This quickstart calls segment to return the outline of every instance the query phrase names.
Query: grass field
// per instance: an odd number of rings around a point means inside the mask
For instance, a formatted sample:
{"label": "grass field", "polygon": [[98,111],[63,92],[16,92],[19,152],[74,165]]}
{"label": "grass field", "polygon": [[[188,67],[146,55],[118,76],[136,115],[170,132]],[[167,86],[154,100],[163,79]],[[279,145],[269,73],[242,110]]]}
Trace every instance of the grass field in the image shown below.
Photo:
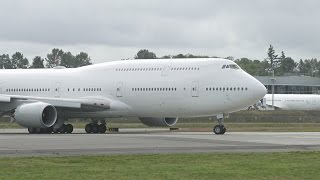
{"label": "grass field", "polygon": [[289,153],[230,153],[186,154],[162,154],[140,155],[120,155],[98,156],[60,157],[46,157],[0,158],[0,179],[131,179],[229,179],[316,179],[320,179],[320,152],[293,152]]}
{"label": "grass field", "polygon": [[[275,111],[241,111],[234,113],[230,114],[230,118],[226,119],[225,122],[228,132],[243,131],[252,131],[275,132],[284,132],[288,131],[299,132],[303,131],[310,132],[314,131],[319,132],[320,130],[320,111],[285,111],[277,110]],[[185,131],[212,131],[212,127],[217,123],[215,118],[205,117],[199,118],[180,118],[178,122],[175,127],[177,127]],[[108,127],[113,128],[148,128],[144,125],[136,118],[119,118],[117,119],[108,119]],[[13,128],[22,128],[16,123],[10,123],[10,118],[0,118],[0,129]],[[78,119],[70,119],[70,121],[74,126],[76,128],[84,128],[86,124],[91,120],[85,121]]]}

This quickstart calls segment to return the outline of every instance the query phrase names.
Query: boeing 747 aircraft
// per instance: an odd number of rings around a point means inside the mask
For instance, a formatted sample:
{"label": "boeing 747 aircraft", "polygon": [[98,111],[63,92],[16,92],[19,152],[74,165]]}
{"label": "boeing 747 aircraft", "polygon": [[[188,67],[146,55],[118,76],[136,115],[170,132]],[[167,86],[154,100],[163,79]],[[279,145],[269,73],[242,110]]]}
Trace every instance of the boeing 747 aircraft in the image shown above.
{"label": "boeing 747 aircraft", "polygon": [[143,124],[150,126],[174,126],[177,122],[179,117],[194,117],[217,116],[219,124],[213,127],[214,134],[223,134],[227,131],[222,120],[229,113],[243,109],[260,100],[266,93],[266,88],[257,80],[245,72],[233,61],[215,58],[202,59],[132,60],[110,62],[71,69],[62,68],[50,69],[32,69],[0,70],[0,116],[8,115],[20,125],[27,128],[30,133],[50,133],[54,132],[69,133],[73,132],[73,125],[64,123],[70,118],[92,118],[92,122],[86,125],[85,129],[86,133],[104,133],[106,129],[104,118],[133,117],[138,117]]}

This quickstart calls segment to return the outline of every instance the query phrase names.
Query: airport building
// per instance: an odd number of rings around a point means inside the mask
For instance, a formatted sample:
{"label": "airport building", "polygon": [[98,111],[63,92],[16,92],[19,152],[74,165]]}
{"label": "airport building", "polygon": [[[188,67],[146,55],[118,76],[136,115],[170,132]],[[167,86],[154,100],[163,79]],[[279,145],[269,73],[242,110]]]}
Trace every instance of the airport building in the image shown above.
{"label": "airport building", "polygon": [[300,76],[294,75],[296,76],[273,76],[275,77],[269,76],[256,76],[255,78],[259,80],[261,83],[265,85],[268,90],[268,94],[272,94],[272,85],[274,85],[274,93],[277,94],[320,94],[320,78],[316,77],[306,76]]}

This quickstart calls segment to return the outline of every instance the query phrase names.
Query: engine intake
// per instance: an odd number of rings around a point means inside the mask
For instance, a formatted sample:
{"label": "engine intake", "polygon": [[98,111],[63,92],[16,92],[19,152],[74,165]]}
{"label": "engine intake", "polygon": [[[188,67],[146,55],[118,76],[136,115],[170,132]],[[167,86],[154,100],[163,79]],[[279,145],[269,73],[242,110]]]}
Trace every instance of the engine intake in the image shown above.
{"label": "engine intake", "polygon": [[57,119],[57,111],[55,107],[47,103],[40,102],[37,102],[33,103],[23,104],[17,107],[14,114],[14,117],[17,123],[22,126],[26,127],[41,128],[45,128],[50,127],[54,125]]}
{"label": "engine intake", "polygon": [[142,123],[150,127],[171,127],[175,125],[177,123],[178,119],[179,118],[162,118],[146,117],[142,117],[140,118],[139,118]]}

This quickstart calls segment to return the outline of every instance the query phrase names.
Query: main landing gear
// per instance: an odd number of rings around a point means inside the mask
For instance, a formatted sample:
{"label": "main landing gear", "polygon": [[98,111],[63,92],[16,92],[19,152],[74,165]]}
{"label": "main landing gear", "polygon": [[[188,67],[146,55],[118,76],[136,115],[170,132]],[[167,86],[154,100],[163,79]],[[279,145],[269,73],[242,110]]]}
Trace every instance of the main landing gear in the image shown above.
{"label": "main landing gear", "polygon": [[63,124],[59,127],[61,128],[55,129],[54,128],[53,133],[61,133],[61,134],[65,133],[69,134],[73,132],[73,125],[71,124]]}
{"label": "main landing gear", "polygon": [[69,134],[73,132],[73,126],[70,124],[63,124],[60,128],[56,129],[52,128],[54,127],[44,128],[33,128],[29,127],[28,130],[29,133],[32,134],[47,134],[56,133],[60,133],[62,134],[67,133]]}
{"label": "main landing gear", "polygon": [[35,128],[29,127],[28,130],[29,133],[32,134],[51,134],[53,131],[53,127],[47,128]]}
{"label": "main landing gear", "polygon": [[[92,134],[102,133],[102,134],[106,132],[107,128],[106,125],[106,121],[103,119],[99,119],[93,118],[92,121],[92,123],[87,124],[85,127],[86,134],[87,133],[94,133]],[[99,120],[101,123],[102,124],[98,124]]]}
{"label": "main landing gear", "polygon": [[215,125],[213,128],[213,132],[218,135],[222,135],[225,134],[226,130],[226,127],[224,125],[224,120],[225,116],[223,113],[222,115],[218,115],[217,117],[218,121],[218,125]]}
{"label": "main landing gear", "polygon": [[106,125],[104,124],[90,123],[91,124],[87,124],[85,127],[86,134],[87,133],[95,133],[93,134],[101,133],[105,133],[107,129]]}

